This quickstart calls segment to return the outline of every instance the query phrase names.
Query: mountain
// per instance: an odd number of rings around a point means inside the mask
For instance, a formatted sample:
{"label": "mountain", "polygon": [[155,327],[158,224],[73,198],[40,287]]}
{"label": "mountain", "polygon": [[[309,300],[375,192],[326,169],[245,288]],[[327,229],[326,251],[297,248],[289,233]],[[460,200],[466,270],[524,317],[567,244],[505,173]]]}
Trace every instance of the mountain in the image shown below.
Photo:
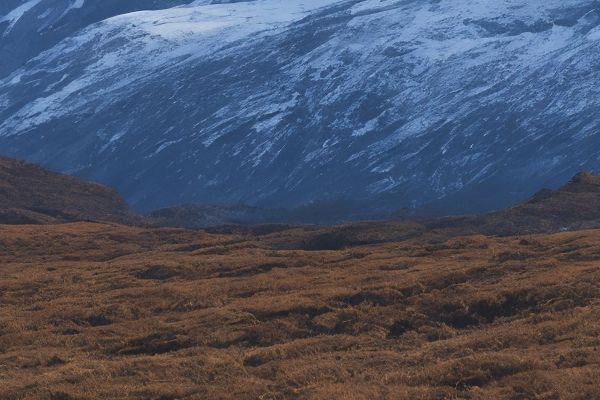
{"label": "mountain", "polygon": [[0,81],[0,152],[114,186],[136,209],[144,211],[185,203],[241,203],[270,208],[292,208],[316,201],[342,198],[366,202],[378,208],[425,207],[460,213],[501,208],[527,198],[543,186],[556,188],[579,170],[600,168],[599,108],[600,104],[600,2],[596,0],[514,0],[491,3],[485,0],[454,1],[366,0],[259,0],[226,4],[193,3],[189,5],[116,15],[72,32]]}
{"label": "mountain", "polygon": [[32,164],[0,156],[0,224],[33,224],[88,220],[119,222],[124,223],[132,223],[138,219],[130,211],[125,201],[113,190],[99,184],[83,181],[77,178],[51,172]]}
{"label": "mountain", "polygon": [[81,29],[91,24],[113,16],[142,9],[158,9],[191,2],[193,0],[101,0],[3,0],[0,6],[0,62],[0,78],[7,75],[23,65],[27,61],[52,47],[64,39],[71,36]]}

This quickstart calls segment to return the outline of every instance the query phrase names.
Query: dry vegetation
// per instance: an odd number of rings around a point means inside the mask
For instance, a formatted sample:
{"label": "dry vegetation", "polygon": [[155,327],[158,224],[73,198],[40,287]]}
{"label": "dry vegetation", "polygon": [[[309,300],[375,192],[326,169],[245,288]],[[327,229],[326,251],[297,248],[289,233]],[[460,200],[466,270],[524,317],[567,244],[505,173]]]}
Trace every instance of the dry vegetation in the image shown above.
{"label": "dry vegetation", "polygon": [[78,223],[62,225],[28,226],[0,226],[0,399],[27,399],[264,399],[510,399],[581,400],[600,399],[600,231],[593,230],[544,235],[497,238],[484,236],[442,237],[438,234],[401,240],[406,231],[392,233],[394,224],[380,226],[388,236],[360,241],[353,229],[326,230],[273,227],[261,231],[215,230],[211,233],[169,229],[146,229],[104,224]]}
{"label": "dry vegetation", "polygon": [[30,163],[0,156],[0,224],[43,224],[69,221],[92,220],[97,220],[127,223],[138,222],[139,218],[132,214],[127,204],[115,190],[96,183],[84,181],[74,177],[52,172]]}

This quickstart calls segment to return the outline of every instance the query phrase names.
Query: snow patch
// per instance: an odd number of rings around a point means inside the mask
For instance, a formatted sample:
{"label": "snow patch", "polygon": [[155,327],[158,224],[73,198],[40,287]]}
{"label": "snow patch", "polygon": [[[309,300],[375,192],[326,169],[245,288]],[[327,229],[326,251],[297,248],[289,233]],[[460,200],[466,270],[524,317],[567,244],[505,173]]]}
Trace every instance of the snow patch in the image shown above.
{"label": "snow patch", "polygon": [[595,28],[597,29],[592,30],[587,36],[588,39],[592,41],[596,41],[600,40],[600,28]]}
{"label": "snow patch", "polygon": [[44,0],[29,0],[10,12],[0,19],[0,23],[5,22],[9,22],[9,27],[5,30],[4,35],[5,37],[11,31],[19,20],[29,11]]}

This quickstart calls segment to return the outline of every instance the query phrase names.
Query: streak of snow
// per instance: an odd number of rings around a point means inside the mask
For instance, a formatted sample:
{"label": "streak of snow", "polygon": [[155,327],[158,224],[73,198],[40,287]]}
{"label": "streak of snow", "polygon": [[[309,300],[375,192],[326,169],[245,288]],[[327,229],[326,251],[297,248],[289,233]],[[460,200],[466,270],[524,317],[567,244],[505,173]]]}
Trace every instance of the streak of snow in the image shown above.
{"label": "streak of snow", "polygon": [[29,0],[22,4],[1,18],[0,19],[0,23],[5,22],[9,22],[9,26],[4,33],[5,37],[11,31],[16,24],[25,14],[36,6],[44,0]]}

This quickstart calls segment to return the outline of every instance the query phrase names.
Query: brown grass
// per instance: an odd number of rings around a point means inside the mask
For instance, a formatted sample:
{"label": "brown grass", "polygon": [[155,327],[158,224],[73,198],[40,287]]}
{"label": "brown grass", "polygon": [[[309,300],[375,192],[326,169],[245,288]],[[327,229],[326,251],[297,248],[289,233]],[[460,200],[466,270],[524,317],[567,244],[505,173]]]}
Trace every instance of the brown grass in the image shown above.
{"label": "brown grass", "polygon": [[[8,399],[309,399],[600,399],[600,266],[600,230],[545,235],[500,238],[473,236],[442,240],[438,237],[391,241],[347,239],[332,235],[330,231],[291,229],[259,236],[243,232],[204,233],[172,229],[145,229],[103,224],[77,223],[40,226],[0,226],[0,399]],[[314,237],[329,239],[328,246],[319,246]]]}
{"label": "brown grass", "polygon": [[131,212],[127,204],[115,190],[97,183],[85,181],[74,177],[52,172],[33,164],[26,162],[0,156],[0,224],[41,224],[88,220],[95,220],[125,223],[142,223],[142,220]]}

